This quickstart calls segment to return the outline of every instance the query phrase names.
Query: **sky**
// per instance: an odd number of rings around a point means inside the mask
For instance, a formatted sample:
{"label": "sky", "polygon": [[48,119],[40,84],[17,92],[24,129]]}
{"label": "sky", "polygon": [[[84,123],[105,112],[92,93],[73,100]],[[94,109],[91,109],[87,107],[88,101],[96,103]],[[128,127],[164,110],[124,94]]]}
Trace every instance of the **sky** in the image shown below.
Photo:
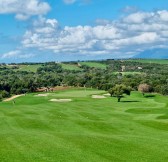
{"label": "sky", "polygon": [[93,0],[15,0],[0,0],[0,62],[34,62],[57,61],[87,60],[113,58],[130,58],[146,50],[153,49],[168,49],[168,1],[164,0]]}

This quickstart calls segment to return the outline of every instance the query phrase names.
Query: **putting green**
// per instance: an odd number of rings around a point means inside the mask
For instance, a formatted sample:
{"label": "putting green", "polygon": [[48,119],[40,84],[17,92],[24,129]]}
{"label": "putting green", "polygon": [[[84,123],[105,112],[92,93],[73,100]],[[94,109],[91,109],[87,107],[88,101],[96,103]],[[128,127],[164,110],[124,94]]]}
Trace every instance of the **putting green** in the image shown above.
{"label": "putting green", "polygon": [[[46,96],[36,97],[34,96],[38,94],[29,94],[15,99],[15,105],[12,101],[0,103],[0,161],[7,162],[18,162],[22,161],[35,162],[70,162],[74,161],[87,162],[155,162],[168,162],[168,98],[159,95],[143,97],[139,92],[133,92],[131,96],[123,98],[119,104],[116,98],[109,97],[102,99],[93,99],[92,95],[99,95],[106,93],[106,92],[94,90],[67,90],[54,93],[50,93]],[[72,99],[72,102],[51,102],[50,99]]]}

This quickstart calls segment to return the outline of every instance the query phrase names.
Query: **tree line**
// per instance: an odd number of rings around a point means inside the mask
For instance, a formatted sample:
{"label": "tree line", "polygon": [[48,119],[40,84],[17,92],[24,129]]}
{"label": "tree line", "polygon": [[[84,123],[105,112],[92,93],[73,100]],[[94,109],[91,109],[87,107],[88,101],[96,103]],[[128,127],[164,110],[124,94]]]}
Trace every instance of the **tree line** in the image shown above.
{"label": "tree line", "polygon": [[[112,95],[117,95],[113,92],[121,88],[123,93],[129,94],[128,90],[143,90],[138,85],[148,85],[148,92],[154,92],[159,93],[164,95],[168,95],[168,65],[155,64],[141,63],[130,61],[110,60],[98,62],[107,65],[107,69],[96,68],[83,65],[80,66],[81,70],[71,70],[63,69],[61,64],[53,62],[44,63],[38,68],[36,72],[20,71],[14,68],[8,68],[6,65],[0,66],[0,99],[2,99],[10,96],[13,94],[20,94],[34,92],[41,87],[69,86],[95,88],[102,90],[110,91]],[[67,64],[72,64],[77,66],[79,64],[76,62],[71,62]],[[118,85],[118,87],[115,86]]]}

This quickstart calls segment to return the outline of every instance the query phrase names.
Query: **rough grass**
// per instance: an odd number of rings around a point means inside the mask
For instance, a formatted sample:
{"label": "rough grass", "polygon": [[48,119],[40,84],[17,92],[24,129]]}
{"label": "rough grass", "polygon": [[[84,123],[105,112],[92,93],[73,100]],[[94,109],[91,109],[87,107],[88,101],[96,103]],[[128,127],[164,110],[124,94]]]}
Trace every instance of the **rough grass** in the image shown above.
{"label": "rough grass", "polygon": [[[148,98],[143,97],[141,93],[135,92],[129,97],[122,98],[121,103],[118,103],[116,98],[94,99],[90,98],[94,94],[100,94],[104,93],[103,91],[91,90],[67,90],[62,92],[51,93],[47,96],[43,97],[34,97],[35,94],[31,94],[15,99],[16,103],[14,106],[11,100],[10,102],[0,103],[0,161],[7,162],[29,161],[50,162],[69,162],[73,161],[88,162],[141,162],[164,162],[168,161],[168,119],[162,117],[168,115],[168,98],[158,95]],[[72,99],[74,101],[67,103],[55,103],[48,101],[53,98],[67,98],[67,97]]]}
{"label": "rough grass", "polygon": [[93,67],[102,69],[106,69],[107,65],[102,63],[94,62],[80,62],[81,65],[86,65],[90,67]]}

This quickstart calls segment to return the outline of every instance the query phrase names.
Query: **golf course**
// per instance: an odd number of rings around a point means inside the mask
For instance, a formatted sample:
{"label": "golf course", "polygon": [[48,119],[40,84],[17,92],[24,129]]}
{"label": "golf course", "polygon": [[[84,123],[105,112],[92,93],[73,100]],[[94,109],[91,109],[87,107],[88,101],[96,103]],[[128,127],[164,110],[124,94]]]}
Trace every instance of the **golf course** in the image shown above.
{"label": "golf course", "polygon": [[168,97],[157,94],[146,94],[144,97],[140,92],[133,91],[130,96],[126,96],[120,100],[122,101],[117,103],[117,99],[108,95],[106,91],[93,89],[72,88],[67,90],[44,93],[31,93],[6,101],[0,102],[0,161],[5,162],[16,162],[20,161],[33,162],[114,162],[157,162],[168,161]]}

